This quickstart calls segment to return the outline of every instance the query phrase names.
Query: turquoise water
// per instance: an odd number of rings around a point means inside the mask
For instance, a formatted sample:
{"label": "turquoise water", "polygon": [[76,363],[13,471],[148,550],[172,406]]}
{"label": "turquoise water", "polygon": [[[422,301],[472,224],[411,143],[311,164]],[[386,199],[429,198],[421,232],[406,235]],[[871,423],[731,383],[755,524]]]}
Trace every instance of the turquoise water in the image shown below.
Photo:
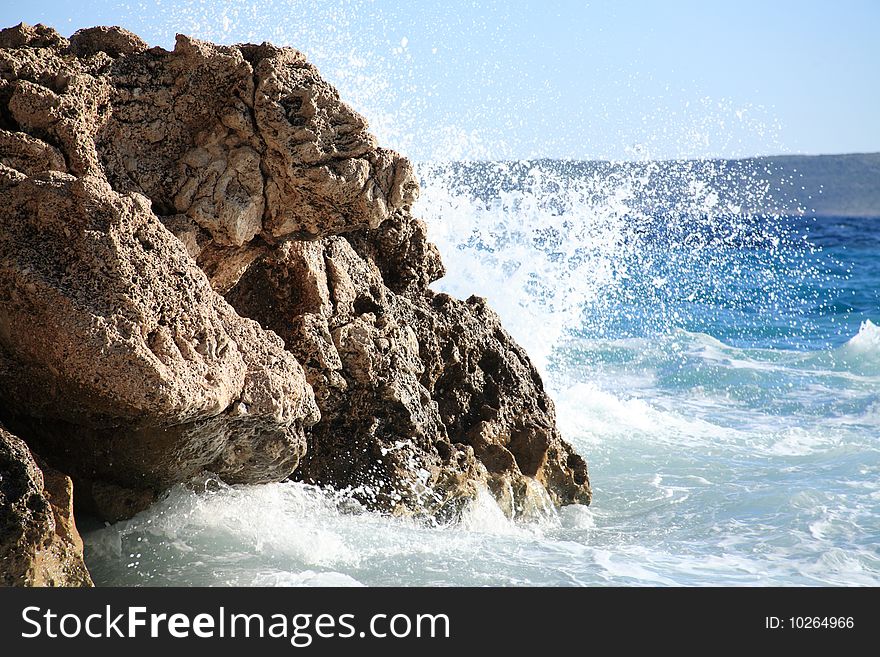
{"label": "turquoise water", "polygon": [[[426,168],[420,207],[452,273],[435,286],[460,296],[481,293],[496,307],[512,333],[533,355],[555,400],[562,433],[589,459],[595,496],[592,507],[537,508],[530,517],[511,522],[485,494],[454,524],[440,526],[363,512],[344,496],[293,483],[234,488],[215,483],[200,493],[181,487],[134,520],[86,533],[87,560],[98,584],[430,585],[880,585],[880,229],[880,219],[745,217],[717,199],[729,181],[696,177],[687,171],[676,177],[565,178],[537,165],[528,184],[474,188],[441,171]],[[676,202],[661,209],[648,207],[659,186]]]}

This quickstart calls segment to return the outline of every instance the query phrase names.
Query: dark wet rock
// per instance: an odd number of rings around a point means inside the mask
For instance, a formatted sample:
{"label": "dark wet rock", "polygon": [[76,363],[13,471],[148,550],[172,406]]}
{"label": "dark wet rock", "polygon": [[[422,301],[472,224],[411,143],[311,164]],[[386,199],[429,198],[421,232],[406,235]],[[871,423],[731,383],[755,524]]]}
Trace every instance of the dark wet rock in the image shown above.
{"label": "dark wet rock", "polygon": [[72,484],[70,478],[44,465],[40,468],[25,443],[0,425],[0,586],[91,586],[92,582],[83,560],[83,544],[73,519]]}
{"label": "dark wet rock", "polygon": [[[296,476],[309,482],[353,489],[368,504],[399,511],[436,511],[474,496],[475,484],[487,483],[509,514],[520,513],[543,488],[557,504],[590,503],[590,491],[586,464],[558,434],[553,407],[537,371],[483,300],[473,297],[466,302],[431,292],[426,285],[442,272],[439,257],[424,235],[424,225],[401,211],[390,230],[326,238],[315,242],[291,242],[251,267],[227,298],[239,311],[278,333],[303,365],[321,410],[322,420],[309,431],[309,448]],[[386,276],[400,293],[386,285]],[[407,244],[394,244],[397,235]]]}

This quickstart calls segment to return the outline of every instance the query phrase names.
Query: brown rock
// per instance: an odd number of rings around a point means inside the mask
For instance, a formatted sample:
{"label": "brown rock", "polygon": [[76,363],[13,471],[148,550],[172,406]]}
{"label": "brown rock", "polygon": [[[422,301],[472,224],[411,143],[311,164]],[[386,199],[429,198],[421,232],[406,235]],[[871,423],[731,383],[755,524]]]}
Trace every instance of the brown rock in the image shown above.
{"label": "brown rock", "polygon": [[290,235],[306,238],[341,232],[360,227],[377,227],[397,208],[411,205],[418,192],[410,163],[395,153],[377,147],[364,119],[341,101],[337,93],[297,51],[264,46],[243,48],[243,53],[254,61],[256,78],[254,112],[260,135],[265,144],[264,166],[267,173],[267,232],[275,237]]}
{"label": "brown rock", "polygon": [[[0,48],[0,97],[3,101],[3,128],[26,133],[56,148],[64,157],[67,170],[76,175],[102,175],[94,140],[96,132],[108,117],[111,86],[103,73],[111,59],[105,54],[85,59],[77,59],[67,54],[68,42],[49,28],[31,28],[18,26],[5,31],[0,37],[0,43],[27,40],[23,46]],[[3,38],[12,29],[17,38]],[[30,36],[33,31],[39,36]]]}
{"label": "brown rock", "polygon": [[110,75],[114,89],[113,113],[98,135],[98,149],[110,181],[115,188],[145,193],[162,215],[186,215],[218,245],[240,247],[258,236],[270,242],[289,237],[316,237],[364,226],[377,226],[397,208],[413,203],[417,189],[409,163],[392,152],[377,148],[362,118],[341,101],[338,95],[298,51],[265,46],[218,47],[180,35],[173,53],[154,49],[115,60]]}
{"label": "brown rock", "polygon": [[116,26],[100,26],[91,28],[82,29],[73,34],[69,41],[71,51],[81,58],[103,52],[115,58],[121,55],[128,55],[144,51],[149,47],[141,38],[126,29]]}
{"label": "brown rock", "polygon": [[532,364],[480,298],[461,302],[428,288],[444,271],[438,252],[410,210],[419,190],[408,160],[377,146],[363,118],[347,106],[299,51],[268,45],[217,46],[179,35],[173,52],[152,48],[121,28],[82,29],[67,41],[48,28],[19,25],[0,34],[0,299],[0,418],[78,483],[78,496],[109,519],[130,516],[170,484],[211,469],[232,483],[278,480],[294,470],[300,479],[351,490],[370,506],[400,512],[453,513],[482,486],[489,486],[510,514],[522,513],[541,494],[560,504],[590,501],[586,464],[557,433],[553,407]]}
{"label": "brown rock", "polygon": [[427,228],[424,222],[411,216],[410,212],[398,211],[375,230],[370,231],[362,230],[349,233],[346,237],[358,253],[369,259],[378,267],[385,285],[396,294],[417,298],[423,296],[429,285],[444,276],[446,272],[436,246],[427,240]]}
{"label": "brown rock", "polygon": [[591,494],[586,463],[561,437],[556,426],[554,404],[544,390],[540,376],[524,352],[501,326],[498,316],[478,297],[470,297],[465,303],[444,294],[430,295],[428,307],[413,304],[408,314],[419,336],[426,372],[422,382],[431,390],[449,435],[463,437],[492,475],[497,475],[507,485],[524,486],[520,476],[533,479],[542,485],[555,503],[562,505],[574,503],[590,504]]}
{"label": "brown rock", "polygon": [[392,510],[402,503],[412,509],[424,504],[429,496],[430,472],[442,466],[432,442],[446,437],[430,395],[418,381],[423,369],[416,334],[385,311],[389,294],[376,267],[360,258],[343,237],[331,237],[319,242],[290,244],[252,267],[227,297],[240,312],[257,319],[266,327],[274,329],[303,364],[322,411],[323,421],[311,429],[306,459],[297,476],[315,483],[351,489],[369,505]]}
{"label": "brown rock", "polygon": [[15,26],[0,30],[0,48],[17,48],[28,47],[37,48],[54,47],[58,48],[67,46],[67,42],[55,29],[39,24],[32,26],[22,23]]}
{"label": "brown rock", "polygon": [[12,132],[0,129],[0,163],[27,175],[32,175],[47,171],[55,171],[66,172],[67,168],[63,157],[57,149],[41,140],[21,132]]}
{"label": "brown rock", "polygon": [[[425,238],[423,225],[404,212],[397,214],[388,230],[365,231],[308,243],[290,243],[251,267],[227,298],[241,312],[278,333],[305,368],[323,417],[309,432],[309,448],[296,476],[310,482],[351,489],[367,504],[381,508],[424,512],[461,506],[456,500],[474,496],[474,482],[487,483],[512,516],[524,511],[536,491],[529,481],[541,483],[556,504],[589,503],[591,497],[586,464],[558,434],[553,406],[534,367],[483,300],[473,297],[465,302],[431,292],[426,285],[443,271],[436,250]],[[385,283],[386,278],[402,293],[396,293]]]}
{"label": "brown rock", "polygon": [[[105,483],[141,491],[133,496],[142,503],[153,493],[207,468],[218,472],[231,482],[258,482],[283,479],[294,470],[305,449],[304,429],[318,418],[312,395],[299,365],[277,338],[249,320],[240,318],[212,288],[183,246],[150,211],[149,202],[139,195],[119,195],[100,179],[53,173],[9,183],[0,212],[0,327],[0,409],[3,419],[49,460],[84,483],[84,499],[100,499],[89,492],[91,485]],[[98,508],[109,518],[119,514]]]}
{"label": "brown rock", "polygon": [[0,426],[0,586],[92,586],[92,582],[83,560],[83,544],[74,524],[72,502],[73,486],[69,478],[47,467],[39,468],[26,444]]}

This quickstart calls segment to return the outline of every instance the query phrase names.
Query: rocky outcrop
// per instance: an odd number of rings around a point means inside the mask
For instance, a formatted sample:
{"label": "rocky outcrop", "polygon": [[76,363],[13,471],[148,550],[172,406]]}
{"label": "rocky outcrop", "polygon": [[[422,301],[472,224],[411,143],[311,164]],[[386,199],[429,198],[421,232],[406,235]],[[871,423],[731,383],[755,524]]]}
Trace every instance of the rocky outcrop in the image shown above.
{"label": "rocky outcrop", "polygon": [[[304,429],[317,421],[318,413],[301,368],[276,337],[237,315],[214,290],[181,243],[157,220],[144,196],[117,194],[106,181],[51,171],[42,176],[5,180],[0,251],[0,395],[4,421],[48,459],[82,482],[81,492],[104,518],[126,517],[150,501],[152,494],[208,468],[232,481],[258,482],[282,479],[292,473],[305,449]],[[118,486],[133,489],[128,495],[119,495]]]}
{"label": "rocky outcrop", "polygon": [[179,35],[174,51],[152,48],[120,28],[91,28],[64,39],[49,28],[21,26],[0,32],[0,336],[0,418],[53,466],[74,477],[80,501],[106,519],[130,516],[170,485],[210,470],[230,482],[258,482],[294,478],[348,490],[369,507],[403,513],[453,514],[485,484],[512,516],[548,499],[558,504],[591,501],[586,464],[559,435],[553,408],[537,372],[482,299],[459,301],[428,288],[444,271],[438,252],[411,211],[419,189],[408,160],[377,145],[366,123],[296,50],[264,45],[217,46]]}
{"label": "rocky outcrop", "polygon": [[[403,211],[395,221],[408,223],[408,247],[386,249],[369,234],[331,237],[318,242],[289,242],[250,268],[227,297],[238,310],[278,333],[304,366],[322,412],[322,420],[310,430],[306,456],[295,476],[313,483],[349,488],[369,506],[436,513],[454,512],[474,494],[477,482],[487,483],[505,509],[513,516],[529,508],[545,490],[556,504],[590,503],[586,463],[558,436],[552,404],[533,365],[502,327],[496,314],[478,297],[464,302],[428,290],[426,283],[406,272],[442,272],[437,254],[424,237],[424,226]],[[385,276],[404,293],[397,294],[385,284]],[[395,262],[381,262],[379,253],[390,255]]]}
{"label": "rocky outcrop", "polygon": [[255,258],[265,253],[264,245],[292,238],[309,239],[358,228],[379,226],[396,208],[412,202],[417,189],[408,160],[377,146],[363,118],[346,106],[301,53],[268,45],[222,47],[179,36],[173,53],[156,49],[116,60],[109,67],[113,87],[112,111],[96,131],[96,147],[108,177],[116,189],[141,192],[182,238],[201,267],[208,272],[217,289],[224,292]]}
{"label": "rocky outcrop", "polygon": [[83,544],[73,520],[72,485],[70,478],[45,466],[39,467],[32,454],[24,442],[0,426],[0,586],[92,586],[91,579],[83,561]]}

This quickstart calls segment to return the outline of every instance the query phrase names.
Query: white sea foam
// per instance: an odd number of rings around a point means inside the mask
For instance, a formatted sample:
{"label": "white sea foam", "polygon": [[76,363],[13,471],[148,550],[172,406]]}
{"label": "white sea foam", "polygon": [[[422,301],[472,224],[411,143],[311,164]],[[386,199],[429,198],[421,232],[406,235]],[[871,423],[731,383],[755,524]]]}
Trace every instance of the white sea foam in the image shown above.
{"label": "white sea foam", "polygon": [[355,579],[343,573],[333,572],[318,572],[306,570],[298,573],[292,573],[271,571],[267,572],[256,572],[250,585],[266,587],[360,587],[364,585]]}
{"label": "white sea foam", "polygon": [[857,334],[836,350],[834,356],[843,366],[857,374],[880,375],[880,328],[869,319],[863,321]]}
{"label": "white sea foam", "polygon": [[857,353],[869,354],[873,356],[880,355],[880,328],[869,320],[865,320],[861,325],[858,333],[846,343],[845,347],[851,351]]}
{"label": "white sea foam", "polygon": [[596,384],[579,383],[557,393],[559,425],[564,434],[579,443],[585,443],[585,452],[589,453],[589,445],[614,440],[650,439],[651,442],[672,444],[682,448],[704,446],[708,442],[731,440],[737,434],[736,430],[719,426],[707,421],[684,416],[655,407],[643,399],[637,398],[626,399],[600,389]]}

